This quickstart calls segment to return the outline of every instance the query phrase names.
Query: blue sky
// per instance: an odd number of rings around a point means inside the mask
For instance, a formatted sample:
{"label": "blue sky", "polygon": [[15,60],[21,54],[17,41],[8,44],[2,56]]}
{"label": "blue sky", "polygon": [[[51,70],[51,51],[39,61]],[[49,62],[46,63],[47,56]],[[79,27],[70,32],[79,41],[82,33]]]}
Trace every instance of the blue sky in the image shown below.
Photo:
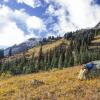
{"label": "blue sky", "polygon": [[5,47],[11,46],[15,44],[18,44],[22,42],[27,40],[28,38],[35,37],[37,38],[50,36],[52,35],[56,36],[59,35],[63,36],[65,32],[74,31],[78,29],[94,27],[100,20],[100,0],[0,0],[0,48]]}

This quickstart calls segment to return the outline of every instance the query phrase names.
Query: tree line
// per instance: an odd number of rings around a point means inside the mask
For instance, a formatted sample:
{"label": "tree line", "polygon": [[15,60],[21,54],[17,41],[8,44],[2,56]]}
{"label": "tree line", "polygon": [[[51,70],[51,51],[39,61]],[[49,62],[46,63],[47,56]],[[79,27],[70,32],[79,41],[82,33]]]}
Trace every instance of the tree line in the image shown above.
{"label": "tree line", "polygon": [[28,73],[37,72],[41,70],[45,70],[45,71],[49,70],[53,68],[61,68],[69,66],[73,66],[74,63],[72,59],[73,59],[73,56],[71,51],[70,48],[67,48],[66,45],[63,44],[58,47],[53,49],[48,50],[46,53],[43,53],[42,46],[40,48],[38,56],[35,56],[34,53],[33,53],[31,58],[27,58],[23,52],[23,56],[20,58],[16,58],[15,60],[9,61],[10,60],[1,63],[0,68],[0,73],[6,72],[9,71],[13,74],[19,74]]}

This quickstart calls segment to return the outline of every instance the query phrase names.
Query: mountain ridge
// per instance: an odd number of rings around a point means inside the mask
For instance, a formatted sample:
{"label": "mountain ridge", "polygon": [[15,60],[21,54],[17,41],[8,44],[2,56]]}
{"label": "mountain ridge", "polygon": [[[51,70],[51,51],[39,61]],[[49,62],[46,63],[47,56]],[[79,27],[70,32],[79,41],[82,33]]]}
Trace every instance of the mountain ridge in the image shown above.
{"label": "mountain ridge", "polygon": [[100,22],[93,28],[100,29]]}
{"label": "mountain ridge", "polygon": [[17,53],[24,52],[24,51],[29,49],[37,45],[38,45],[41,40],[40,38],[31,38],[27,40],[26,41],[21,43],[17,45],[14,45],[5,49],[4,50],[4,56],[9,56],[9,52],[11,48],[12,51],[12,55],[16,54]]}

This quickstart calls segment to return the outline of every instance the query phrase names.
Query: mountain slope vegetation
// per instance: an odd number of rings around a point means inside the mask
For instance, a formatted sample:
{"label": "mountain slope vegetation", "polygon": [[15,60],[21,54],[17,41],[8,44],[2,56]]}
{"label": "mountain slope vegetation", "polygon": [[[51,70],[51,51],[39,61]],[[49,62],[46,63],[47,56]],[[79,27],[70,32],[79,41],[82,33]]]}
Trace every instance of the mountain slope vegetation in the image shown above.
{"label": "mountain slope vegetation", "polygon": [[[10,73],[14,75],[19,74],[24,74],[36,72],[43,71],[47,71],[54,68],[58,68],[60,69],[68,67],[77,65],[86,63],[90,61],[97,60],[99,60],[100,58],[100,50],[98,45],[96,44],[99,44],[99,41],[94,43],[93,42],[94,41],[99,39],[99,34],[100,30],[98,29],[88,29],[84,30],[79,30],[75,32],[66,33],[63,38],[59,38],[59,39],[49,42],[43,41],[42,42],[39,46],[37,46],[25,51],[25,52],[17,54],[16,55],[5,58],[2,61],[1,59],[0,68],[0,73],[2,76],[2,73]],[[95,44],[95,47],[97,48],[94,48],[94,44]],[[10,53],[11,55],[11,52]]]}
{"label": "mountain slope vegetation", "polygon": [[[20,75],[7,78],[8,77],[2,78],[1,76],[0,81],[0,100],[99,100],[100,96],[100,77],[95,78],[91,78],[87,80],[81,81],[77,79],[77,76],[81,67],[82,66],[77,66],[73,67],[65,68],[62,70],[57,70],[57,69],[46,72],[40,72],[36,74]],[[42,81],[45,83],[41,84],[32,84],[32,81],[33,79]]]}
{"label": "mountain slope vegetation", "polygon": [[[46,44],[42,46],[43,51],[44,53],[49,50],[54,48],[57,47],[65,41],[62,39],[61,39],[53,42],[51,42]],[[37,54],[38,56],[38,53],[40,49],[40,45],[38,46],[36,46],[26,51],[25,52],[25,56],[28,58],[30,58],[34,52],[36,56]],[[4,58],[6,61],[8,58],[12,60],[12,59],[21,58],[19,57],[23,56],[23,52],[21,53],[16,54],[13,56],[9,56]]]}

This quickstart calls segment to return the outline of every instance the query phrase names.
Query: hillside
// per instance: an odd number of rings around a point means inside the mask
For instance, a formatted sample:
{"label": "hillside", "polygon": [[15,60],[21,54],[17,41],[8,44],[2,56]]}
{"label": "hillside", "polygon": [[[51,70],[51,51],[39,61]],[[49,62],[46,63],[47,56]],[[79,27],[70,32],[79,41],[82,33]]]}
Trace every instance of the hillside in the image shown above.
{"label": "hillside", "polygon": [[[74,67],[70,67],[66,69],[60,70],[52,70],[48,72],[42,72],[35,74],[23,75],[10,77],[8,78],[0,78],[0,100],[99,100],[100,94],[100,77],[99,77],[95,79],[91,79],[83,81],[78,80],[77,77],[79,71],[81,66],[78,66]],[[43,81],[45,84],[36,85],[32,85],[31,82],[34,78],[35,79]]]}
{"label": "hillside", "polygon": [[4,50],[4,54],[5,58],[7,56],[9,56],[9,52],[11,51],[11,55],[16,55],[14,54],[20,53],[26,51],[26,50],[38,45],[41,40],[42,42],[42,39],[40,38],[31,38],[17,45],[14,45],[5,49]]}
{"label": "hillside", "polygon": [[[64,42],[67,46],[69,45],[69,41],[67,41],[62,38],[62,39],[49,43],[46,44],[42,46],[43,53],[47,52],[48,50],[53,49],[59,46],[60,44],[61,46]],[[40,47],[39,45],[38,47],[34,47],[34,48],[28,50],[26,53],[27,56],[31,56],[34,51],[35,55],[37,55],[39,53]],[[65,41],[66,41],[66,42],[65,43]]]}
{"label": "hillside", "polygon": [[[10,56],[2,60],[1,59],[0,68],[0,74],[4,73],[8,73],[8,72],[13,75],[22,74],[27,74],[36,72],[41,71],[47,71],[54,68],[64,68],[77,65],[82,64],[95,60],[99,60],[100,58],[100,53],[98,47],[99,49],[99,34],[97,37],[97,33],[99,33],[100,31],[98,30],[95,31],[95,29],[90,29],[88,30],[80,30],[73,33],[71,33],[65,34],[63,38],[58,39],[54,41],[46,42],[43,45],[42,43],[39,45],[30,49],[25,51],[25,52],[20,53],[13,56]],[[94,47],[95,45],[95,49]],[[93,53],[92,51],[93,49]],[[10,53],[11,55],[11,52]]]}
{"label": "hillside", "polygon": [[[51,49],[52,49],[59,46],[60,44],[65,43],[66,43],[64,39],[62,39],[52,42],[46,44],[42,46],[43,50],[44,53]],[[35,46],[37,47],[34,47],[30,49],[25,52],[25,56],[29,58],[31,57],[34,52],[36,56],[37,55],[40,49],[40,46]],[[13,59],[19,58],[23,56],[23,53],[17,53],[19,54],[15,54],[14,56],[5,57],[4,60],[15,60]],[[69,41],[68,40],[66,45],[69,45]],[[10,59],[8,59],[8,58],[9,58]]]}

